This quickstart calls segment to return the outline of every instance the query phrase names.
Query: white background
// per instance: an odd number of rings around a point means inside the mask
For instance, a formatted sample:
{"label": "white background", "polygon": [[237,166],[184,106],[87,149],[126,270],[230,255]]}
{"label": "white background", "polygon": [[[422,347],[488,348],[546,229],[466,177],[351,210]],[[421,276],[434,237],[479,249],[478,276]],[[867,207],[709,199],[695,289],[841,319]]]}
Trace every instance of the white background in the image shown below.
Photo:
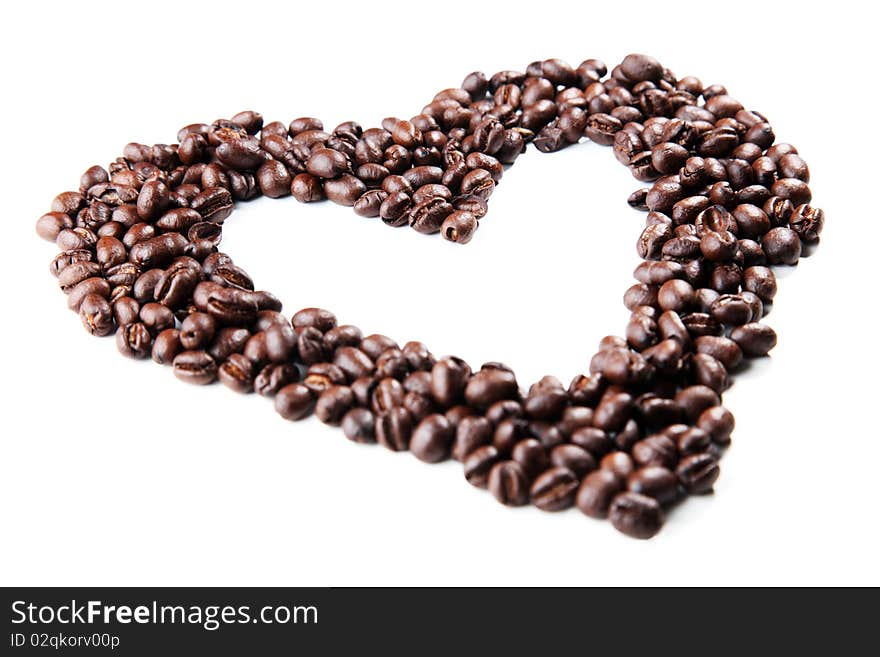
{"label": "white background", "polygon": [[[877,227],[875,168],[876,42],[860,4],[748,3],[691,7],[630,2],[610,14],[583,3],[545,3],[546,18],[524,5],[388,2],[369,8],[322,2],[299,8],[289,3],[27,3],[2,21],[3,112],[2,181],[2,456],[0,460],[0,583],[27,585],[383,585],[878,584],[877,284]],[[574,510],[559,514],[502,507],[488,494],[467,485],[456,462],[430,467],[410,456],[352,443],[316,421],[285,423],[266,399],[186,386],[163,367],[120,358],[112,340],[88,337],[46,269],[57,249],[37,238],[32,225],[58,191],[76,188],[82,169],[115,158],[127,141],[170,142],[180,126],[257,108],[269,121],[313,114],[330,126],[350,118],[372,127],[386,115],[413,116],[439,89],[457,85],[470,70],[523,69],[531,60],[557,56],[574,64],[593,56],[613,65],[631,50],[651,53],[679,74],[722,83],[747,106],[770,117],[780,141],[793,141],[811,165],[815,204],[826,209],[827,225],[820,249],[793,271],[780,272],[780,292],[768,321],[780,334],[779,347],[738,379],[725,398],[738,423],[714,496],[687,500],[652,542],[634,541]],[[605,148],[585,143],[551,156],[531,150],[507,172],[473,241],[465,248],[366,219],[330,203],[305,208],[290,198],[246,204],[226,224],[224,248],[290,311],[320,305],[369,332],[425,341],[437,355],[456,353],[474,364],[497,359],[513,365],[523,386],[550,372],[566,381],[584,370],[601,336],[622,331],[628,314],[620,302],[638,259],[633,248],[644,218],[623,202],[639,185]]]}

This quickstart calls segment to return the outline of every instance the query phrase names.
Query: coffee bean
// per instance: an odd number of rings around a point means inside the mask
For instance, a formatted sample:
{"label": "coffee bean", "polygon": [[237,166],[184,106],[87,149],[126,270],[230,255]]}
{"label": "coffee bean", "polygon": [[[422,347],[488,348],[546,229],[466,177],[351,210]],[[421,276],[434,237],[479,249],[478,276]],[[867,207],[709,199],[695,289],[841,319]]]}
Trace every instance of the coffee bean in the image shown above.
{"label": "coffee bean", "polygon": [[463,462],[467,456],[475,450],[491,442],[494,430],[491,424],[486,418],[478,416],[470,416],[462,419],[457,425],[455,437],[451,450],[451,456],[456,460]]}
{"label": "coffee bean", "polygon": [[713,484],[718,478],[720,471],[716,459],[706,452],[693,454],[682,459],[675,471],[676,476],[683,486],[692,494],[704,494],[712,491]]}
{"label": "coffee bean", "polygon": [[481,370],[473,375],[467,383],[464,393],[467,403],[477,408],[487,408],[496,401],[515,397],[518,392],[517,382],[512,372],[500,369],[491,368]]}
{"label": "coffee bean", "polygon": [[734,420],[732,414],[725,408],[721,406],[714,406],[707,409],[701,413],[697,421],[697,426],[704,431],[709,434],[713,442],[719,445],[727,445],[730,441],[730,436],[734,427]]}
{"label": "coffee bean", "polygon": [[550,461],[554,466],[568,469],[580,478],[597,468],[596,459],[585,449],[576,445],[571,444],[567,445],[563,444],[553,448],[550,453]]}
{"label": "coffee bean", "polygon": [[660,466],[649,466],[638,469],[627,477],[627,490],[653,498],[661,505],[668,505],[678,497],[678,481],[675,474],[667,468]]}
{"label": "coffee bean", "polygon": [[607,515],[609,507],[614,496],[624,488],[623,480],[613,472],[607,469],[600,469],[587,474],[577,491],[575,502],[578,508],[585,514],[594,518],[603,518]]}
{"label": "coffee bean", "polygon": [[520,506],[526,504],[529,499],[529,487],[528,480],[520,465],[510,460],[497,463],[490,469],[488,480],[488,488],[497,501],[505,505],[512,506]]}
{"label": "coffee bean", "polygon": [[624,480],[635,471],[635,465],[632,459],[628,453],[621,451],[614,451],[604,456],[599,463],[599,467],[612,473],[620,480]]}
{"label": "coffee bean", "polygon": [[753,322],[734,328],[731,332],[730,337],[742,350],[743,354],[750,357],[757,357],[766,356],[769,352],[777,344],[777,337],[775,331],[767,325],[757,322]]}
{"label": "coffee bean", "polygon": [[657,501],[650,497],[632,492],[625,492],[617,495],[612,501],[608,514],[612,525],[619,531],[634,538],[645,539],[653,537],[660,529],[664,521],[663,514]]}
{"label": "coffee bean", "polygon": [[380,444],[393,451],[404,451],[408,449],[413,426],[412,418],[406,409],[398,406],[390,409],[384,414],[376,418],[375,427],[375,432],[377,440]]}
{"label": "coffee bean", "polygon": [[321,421],[327,424],[336,425],[340,424],[346,413],[350,410],[354,403],[354,396],[350,388],[346,386],[336,385],[332,385],[327,388],[318,396],[314,410],[316,417]]}
{"label": "coffee bean", "polygon": [[173,370],[176,377],[184,382],[201,385],[208,384],[216,379],[218,368],[216,363],[207,352],[200,350],[193,350],[180,352],[173,360]]}
{"label": "coffee bean", "polygon": [[91,334],[97,336],[107,336],[115,330],[113,310],[106,298],[98,294],[89,294],[84,297],[79,307],[80,318],[85,329]]}
{"label": "coffee bean", "polygon": [[536,478],[531,487],[530,494],[533,504],[540,509],[547,511],[557,511],[565,509],[572,505],[580,482],[572,471],[564,467],[554,467],[545,471]]}
{"label": "coffee bean", "polygon": [[274,396],[284,387],[290,384],[297,382],[299,378],[299,372],[296,367],[290,364],[269,364],[262,368],[254,381],[254,390],[262,396]]}
{"label": "coffee bean", "polygon": [[157,363],[163,365],[171,365],[175,357],[184,350],[180,342],[178,329],[170,328],[159,333],[153,343],[151,352],[152,360]]}
{"label": "coffee bean", "polygon": [[800,238],[794,230],[784,227],[778,227],[770,230],[765,234],[761,242],[762,247],[770,264],[782,264],[793,265],[797,263],[801,255],[802,248]]}
{"label": "coffee bean", "polygon": [[218,372],[218,379],[225,385],[236,392],[243,393],[248,393],[254,390],[255,369],[253,363],[242,354],[234,353],[229,355],[225,361],[220,365]]}
{"label": "coffee bean", "polygon": [[308,387],[301,383],[292,383],[283,387],[276,393],[274,403],[275,409],[284,419],[291,420],[299,420],[311,414],[315,403],[315,398],[312,392]]}

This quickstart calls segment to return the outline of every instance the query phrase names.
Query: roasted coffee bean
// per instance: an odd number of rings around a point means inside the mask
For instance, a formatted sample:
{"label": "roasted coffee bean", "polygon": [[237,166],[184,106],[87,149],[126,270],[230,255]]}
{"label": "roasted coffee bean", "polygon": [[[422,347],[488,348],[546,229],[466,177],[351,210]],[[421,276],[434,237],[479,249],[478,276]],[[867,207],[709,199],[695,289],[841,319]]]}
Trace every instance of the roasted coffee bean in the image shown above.
{"label": "roasted coffee bean", "polygon": [[199,350],[197,351],[184,351],[175,356],[173,363],[173,370],[176,377],[185,382],[200,385],[210,384],[216,379],[218,368],[216,363],[206,351]]}
{"label": "roasted coffee bean", "polygon": [[424,462],[433,463],[444,460],[449,457],[450,450],[455,436],[456,430],[442,414],[432,414],[423,418],[413,431],[409,446],[410,451],[418,458]]}
{"label": "roasted coffee bean", "polygon": [[96,277],[92,277],[81,281],[72,287],[68,294],[67,300],[69,309],[79,313],[86,296],[95,295],[107,299],[110,295],[110,287],[108,282],[102,278]]}
{"label": "roasted coffee bean", "polygon": [[297,201],[305,203],[319,201],[325,199],[324,189],[320,179],[317,177],[307,173],[300,173],[292,179],[290,190],[291,194]]}
{"label": "roasted coffee bean", "polygon": [[614,451],[603,457],[599,463],[599,467],[612,473],[620,480],[624,480],[635,471],[635,465],[632,459],[628,453],[621,451]]}
{"label": "roasted coffee bean", "polygon": [[267,160],[259,166],[256,172],[256,180],[262,193],[269,198],[279,198],[287,195],[291,193],[291,187],[292,179],[290,173],[283,163],[276,160]]}
{"label": "roasted coffee bean", "polygon": [[690,494],[702,494],[710,492],[720,473],[716,459],[706,452],[693,454],[682,459],[675,471],[675,475]]}
{"label": "roasted coffee bean", "polygon": [[638,442],[633,446],[632,453],[633,459],[641,466],[657,465],[669,468],[674,467],[677,459],[677,451],[675,443],[668,437],[662,434],[655,434]]}
{"label": "roasted coffee bean", "polygon": [[376,418],[375,427],[375,432],[377,440],[380,444],[393,451],[404,451],[408,449],[413,427],[412,418],[406,409],[398,406],[390,409],[385,413]]}
{"label": "roasted coffee bean", "polygon": [[367,190],[365,184],[355,177],[349,174],[343,174],[339,177],[331,180],[325,180],[323,185],[324,193],[329,200],[340,205],[353,206],[356,202]]}
{"label": "roasted coffee bean", "polygon": [[570,440],[574,445],[581,447],[587,451],[595,458],[601,458],[614,449],[614,444],[605,431],[597,427],[586,426],[578,429],[571,435]]}
{"label": "roasted coffee bean", "polygon": [[526,438],[517,442],[510,451],[511,458],[518,463],[529,477],[534,477],[548,468],[550,463],[546,449],[539,440],[532,438]]}
{"label": "roasted coffee bean", "polygon": [[168,328],[174,328],[175,319],[171,310],[167,307],[158,303],[147,303],[141,307],[139,315],[140,319],[152,334],[156,334]]}
{"label": "roasted coffee bean", "polygon": [[529,499],[529,486],[527,477],[520,465],[510,460],[496,463],[489,472],[488,487],[493,496],[502,504],[510,506],[520,506],[526,504]]}
{"label": "roasted coffee bean", "polygon": [[175,357],[184,350],[179,338],[179,330],[173,328],[169,328],[159,333],[153,343],[151,352],[152,360],[157,363],[163,365],[171,365]]}
{"label": "roasted coffee bean", "polygon": [[275,396],[282,388],[299,380],[299,371],[293,364],[269,364],[262,368],[254,381],[254,390],[262,396]]}
{"label": "roasted coffee bean", "polygon": [[575,501],[578,508],[585,514],[594,518],[604,518],[607,514],[613,498],[624,488],[623,479],[608,469],[599,469],[588,474],[582,482],[577,491]]}
{"label": "roasted coffee bean", "polygon": [[380,209],[382,204],[388,197],[388,193],[381,190],[370,190],[363,194],[356,202],[353,209],[359,216],[371,218],[380,216]]}
{"label": "roasted coffee bean", "polygon": [[819,236],[824,226],[824,213],[821,209],[813,207],[807,204],[802,204],[797,206],[794,212],[791,216],[789,226],[798,236],[803,243],[808,244],[814,244],[819,241]]}
{"label": "roasted coffee bean", "polygon": [[310,327],[315,329],[322,333],[329,331],[337,325],[337,320],[334,314],[327,310],[319,308],[305,308],[296,312],[291,319],[291,325],[297,330]]}
{"label": "roasted coffee bean", "polygon": [[421,233],[428,234],[438,232],[445,219],[453,213],[453,206],[441,197],[433,197],[415,205],[409,212],[409,223],[412,228]]}
{"label": "roasted coffee bean", "polygon": [[237,353],[232,353],[220,366],[218,372],[218,379],[225,385],[234,391],[240,393],[249,393],[254,390],[255,368],[253,363],[248,358],[241,354]]}
{"label": "roasted coffee bean", "polygon": [[350,388],[346,386],[336,385],[332,385],[324,390],[318,397],[315,405],[314,412],[317,418],[322,422],[327,424],[336,425],[340,424],[346,413],[351,409],[354,404],[354,396]]}
{"label": "roasted coffee bean", "polygon": [[714,406],[707,409],[701,413],[697,420],[697,426],[709,434],[713,442],[719,445],[727,445],[730,441],[730,436],[734,427],[734,420],[732,414],[725,408],[721,406]]}
{"label": "roasted coffee bean", "polygon": [[210,344],[214,337],[217,327],[216,319],[212,315],[202,312],[196,312],[188,315],[182,322],[180,332],[180,341],[184,348],[188,350],[195,350],[203,348]]}
{"label": "roasted coffee bean", "polygon": [[315,403],[315,398],[312,392],[308,387],[301,383],[293,383],[285,386],[279,390],[275,396],[275,409],[284,419],[291,420],[299,420],[311,414]]}
{"label": "roasted coffee bean", "polygon": [[627,490],[653,498],[661,505],[668,505],[678,497],[678,481],[675,474],[670,470],[661,466],[649,466],[638,469],[627,477]]}
{"label": "roasted coffee bean", "polygon": [[561,388],[547,389],[536,391],[534,394],[530,393],[523,401],[523,408],[527,416],[534,420],[554,420],[559,417],[567,404],[568,398],[564,390]]}
{"label": "roasted coffee bean", "polygon": [[574,473],[566,467],[554,467],[545,471],[536,478],[531,487],[530,492],[532,503],[540,509],[547,511],[558,511],[568,508],[573,504],[579,485],[579,481]]}
{"label": "roasted coffee bean", "polygon": [[209,221],[215,223],[222,223],[231,214],[233,207],[232,197],[229,191],[222,187],[208,187],[196,196],[190,202],[190,207],[198,212],[205,221]]}
{"label": "roasted coffee bean", "polygon": [[297,336],[293,328],[285,323],[275,323],[264,330],[265,354],[268,360],[277,364],[281,364],[292,361],[296,357]]}
{"label": "roasted coffee bean", "polygon": [[259,308],[256,298],[246,290],[227,287],[211,282],[202,282],[197,285],[193,294],[194,305],[200,310],[213,316],[222,323],[233,325],[245,325],[253,321]]}
{"label": "roasted coffee bean", "polygon": [[148,357],[150,354],[152,342],[152,338],[146,327],[140,322],[124,325],[119,327],[116,333],[116,342],[118,350],[125,356],[131,358],[140,359]]}
{"label": "roasted coffee bean", "polygon": [[111,301],[115,320],[118,326],[123,326],[134,323],[138,320],[140,308],[140,304],[134,299],[126,295],[115,300]]}
{"label": "roasted coffee bean", "polygon": [[471,212],[464,210],[456,210],[449,214],[443,221],[440,228],[443,237],[449,241],[461,244],[465,244],[470,241],[478,226],[478,222],[476,216]]}
{"label": "roasted coffee bean", "polygon": [[366,409],[360,408],[352,408],[342,418],[341,425],[344,435],[350,440],[357,443],[374,443],[376,440],[374,427],[375,419],[372,413]]}
{"label": "roasted coffee bean", "polygon": [[570,444],[562,444],[553,448],[550,453],[550,461],[553,466],[564,468],[572,472],[579,478],[596,469],[597,466],[595,458],[585,449],[576,445]]}
{"label": "roasted coffee bean", "polygon": [[492,405],[496,401],[513,398],[518,394],[518,387],[515,377],[512,372],[500,369],[491,368],[481,370],[473,375],[467,383],[464,393],[467,403],[473,407],[485,409]]}
{"label": "roasted coffee bean", "polygon": [[657,501],[650,497],[632,492],[625,492],[617,495],[611,503],[608,513],[609,518],[613,526],[619,531],[634,538],[645,539],[653,537],[660,529],[664,521],[663,513]]}
{"label": "roasted coffee bean", "polygon": [[728,294],[719,296],[712,304],[710,308],[710,313],[714,319],[723,324],[731,326],[736,326],[744,324],[752,320],[752,312],[749,305],[741,296]]}
{"label": "roasted coffee bean", "polygon": [[470,416],[462,419],[457,425],[455,437],[451,450],[451,455],[455,460],[462,461],[474,450],[491,442],[494,430],[491,424],[486,418],[479,416]]}
{"label": "roasted coffee bean", "polygon": [[466,480],[474,486],[481,488],[485,488],[488,483],[489,474],[493,466],[499,461],[500,457],[498,452],[492,445],[484,445],[473,450],[463,459],[464,473]]}
{"label": "roasted coffee bean", "polygon": [[797,263],[801,255],[802,248],[800,238],[794,230],[786,227],[777,227],[770,230],[763,236],[761,244],[769,264],[782,264],[793,265]]}
{"label": "roasted coffee bean", "polygon": [[493,444],[497,449],[504,454],[509,454],[517,442],[529,435],[529,427],[528,422],[520,418],[509,417],[497,423],[493,436]]}
{"label": "roasted coffee bean", "polygon": [[80,305],[79,310],[80,318],[85,329],[91,334],[97,336],[106,336],[113,332],[115,328],[113,310],[106,298],[98,294],[89,294],[84,297]]}
{"label": "roasted coffee bean", "polygon": [[742,351],[737,343],[729,338],[721,336],[699,336],[694,343],[697,352],[711,356],[720,363],[729,371],[733,370],[739,365],[742,360],[743,355]]}
{"label": "roasted coffee bean", "polygon": [[[243,328],[228,327],[217,330],[212,341],[207,349],[209,353],[217,362],[221,362],[233,353],[242,353],[252,334],[247,330]],[[197,315],[202,313],[192,312],[190,316]]]}
{"label": "roasted coffee bean", "polygon": [[737,327],[732,330],[729,337],[742,349],[743,354],[750,357],[758,357],[765,356],[776,346],[777,338],[775,331],[767,325],[757,322],[751,322]]}

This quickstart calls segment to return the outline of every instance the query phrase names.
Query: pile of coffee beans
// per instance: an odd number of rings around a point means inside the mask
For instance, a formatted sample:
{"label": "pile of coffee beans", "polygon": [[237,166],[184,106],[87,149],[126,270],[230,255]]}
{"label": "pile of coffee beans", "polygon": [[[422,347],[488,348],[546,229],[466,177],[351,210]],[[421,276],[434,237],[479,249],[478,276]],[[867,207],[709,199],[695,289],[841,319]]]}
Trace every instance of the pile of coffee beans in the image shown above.
{"label": "pile of coffee beans", "polygon": [[[709,493],[719,473],[718,461],[735,425],[731,413],[721,405],[721,394],[744,359],[765,356],[776,344],[776,333],[761,321],[778,288],[771,265],[794,265],[819,238],[825,217],[811,203],[808,166],[792,145],[776,143],[773,129],[760,113],[746,109],[720,85],[707,86],[693,76],[679,78],[650,56],[630,54],[608,74],[603,62],[588,59],[575,68],[558,59],[532,62],[524,72],[470,73],[459,88],[442,90],[412,119],[386,118],[380,127],[365,129],[352,120],[328,130],[315,117],[268,123],[255,111],[181,128],[175,145],[130,143],[109,167],[92,166],[83,173],[78,190],[60,193],[37,223],[37,233],[61,249],[50,269],[89,334],[114,335],[121,354],[170,366],[178,379],[198,385],[218,381],[237,392],[271,397],[280,416],[295,421],[314,413],[322,422],[340,426],[348,439],[411,452],[425,462],[460,460],[468,483],[486,489],[502,504],[558,511],[573,506],[592,518],[608,517],[615,528],[638,539],[654,536],[662,526],[665,511],[688,495]],[[584,138],[608,147],[644,186],[629,197],[629,205],[648,212],[636,249],[642,259],[623,301],[632,314],[623,335],[603,338],[585,373],[566,385],[550,375],[523,390],[511,368],[493,361],[474,368],[455,356],[436,357],[420,342],[404,343],[339,322],[331,312],[310,307],[285,317],[275,296],[256,289],[251,277],[217,246],[236,201],[291,195],[303,203],[326,199],[352,207],[358,215],[464,244],[472,238],[503,173],[531,143],[541,152],[554,152]]]}

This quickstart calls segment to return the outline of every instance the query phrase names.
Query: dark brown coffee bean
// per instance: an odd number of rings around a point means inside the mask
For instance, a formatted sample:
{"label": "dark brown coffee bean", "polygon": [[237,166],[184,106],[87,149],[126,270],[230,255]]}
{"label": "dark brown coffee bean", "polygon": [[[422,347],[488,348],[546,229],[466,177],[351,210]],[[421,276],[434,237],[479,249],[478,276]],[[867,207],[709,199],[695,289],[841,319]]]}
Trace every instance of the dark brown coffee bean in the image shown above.
{"label": "dark brown coffee bean", "polygon": [[601,469],[591,472],[586,476],[578,489],[575,501],[578,508],[585,514],[594,518],[605,518],[612,500],[624,487],[623,480],[613,472],[607,469]]}
{"label": "dark brown coffee bean", "polygon": [[353,408],[346,413],[342,419],[341,424],[344,435],[350,440],[357,443],[373,443],[376,441],[374,427],[375,418],[371,412],[363,408]]}
{"label": "dark brown coffee bean", "polygon": [[376,418],[375,427],[375,432],[377,440],[380,444],[393,451],[404,451],[408,449],[413,426],[412,418],[407,410],[402,407],[393,407],[386,413]]}
{"label": "dark brown coffee bean", "polygon": [[191,351],[180,352],[173,360],[173,370],[176,377],[185,382],[200,385],[212,383],[216,379],[218,367],[216,363],[207,352],[201,350]]}
{"label": "dark brown coffee bean", "polygon": [[80,318],[85,329],[91,334],[97,336],[106,336],[113,332],[115,328],[113,310],[110,304],[105,297],[98,294],[90,294],[85,296],[80,304],[79,310]]}
{"label": "dark brown coffee bean", "polygon": [[612,473],[620,480],[624,480],[635,471],[635,465],[632,459],[628,453],[621,451],[614,451],[603,457],[599,463],[599,467]]}
{"label": "dark brown coffee bean", "polygon": [[742,350],[743,354],[750,357],[759,357],[766,356],[775,346],[777,342],[777,337],[775,331],[767,325],[757,322],[753,322],[734,328],[731,332],[730,337]]}
{"label": "dark brown coffee bean", "polygon": [[314,412],[317,418],[322,422],[327,424],[336,425],[340,424],[344,416],[352,407],[354,403],[354,396],[350,388],[346,386],[336,385],[332,385],[324,390],[318,397],[315,405]]}
{"label": "dark brown coffee bean", "polygon": [[288,364],[269,364],[262,368],[256,377],[254,383],[254,389],[259,395],[272,397],[276,395],[282,388],[299,380],[299,371],[294,365]]}
{"label": "dark brown coffee bean", "polygon": [[455,436],[456,430],[443,415],[437,414],[425,416],[412,433],[409,448],[416,457],[425,462],[434,463],[444,460],[449,457],[449,453]]}
{"label": "dark brown coffee bean", "polygon": [[[212,341],[207,349],[209,353],[217,362],[221,362],[233,353],[241,353],[244,349],[252,334],[246,329],[238,327],[228,327],[217,330]],[[198,342],[201,338],[198,333],[198,329],[196,329],[193,336],[193,342]],[[197,315],[202,313],[191,313],[191,315]],[[183,326],[180,331],[183,332]]]}
{"label": "dark brown coffee bean", "polygon": [[627,478],[627,490],[654,498],[661,506],[672,503],[678,496],[678,481],[675,474],[670,470],[661,466],[649,466],[638,469]]}
{"label": "dark brown coffee bean", "polygon": [[455,460],[462,461],[474,450],[491,442],[494,430],[491,424],[486,418],[478,416],[464,417],[458,424],[455,437],[450,454]]}
{"label": "dark brown coffee bean", "polygon": [[633,446],[632,455],[635,461],[641,466],[656,465],[671,468],[675,466],[677,459],[677,449],[675,443],[669,438],[662,434],[655,434],[638,442]]}
{"label": "dark brown coffee bean", "polygon": [[550,453],[550,461],[553,466],[564,468],[572,472],[579,478],[596,469],[597,466],[595,458],[585,449],[576,445],[570,444],[562,444],[553,448]]}
{"label": "dark brown coffee bean", "polygon": [[255,368],[252,362],[242,354],[236,353],[232,353],[220,366],[218,372],[218,379],[225,385],[234,391],[240,393],[249,393],[254,390]]}
{"label": "dark brown coffee bean", "polygon": [[175,357],[184,350],[179,338],[179,330],[173,328],[169,328],[159,333],[152,345],[151,355],[154,362],[163,365],[171,365]]}
{"label": "dark brown coffee bean", "polygon": [[488,487],[493,496],[502,504],[510,506],[520,506],[526,504],[529,498],[529,486],[527,477],[520,465],[513,461],[502,461],[495,464],[490,471],[488,479]]}
{"label": "dark brown coffee bean", "polygon": [[141,307],[139,315],[140,319],[152,334],[157,334],[165,329],[174,327],[175,319],[171,310],[162,304],[156,303],[147,303]]}
{"label": "dark brown coffee bean", "polygon": [[491,368],[481,370],[473,375],[467,383],[464,393],[467,403],[476,408],[486,409],[498,400],[515,398],[519,392],[515,377],[512,372],[500,369]]}
{"label": "dark brown coffee bean", "polygon": [[707,409],[701,413],[697,421],[697,426],[709,434],[713,442],[719,445],[726,445],[730,443],[730,437],[735,425],[733,416],[727,409],[721,406],[715,406]]}
{"label": "dark brown coffee bean", "polygon": [[545,471],[536,478],[531,487],[530,494],[533,504],[540,509],[547,511],[557,511],[566,509],[573,504],[579,485],[579,481],[574,473],[566,467],[554,467]]}
{"label": "dark brown coffee bean", "polygon": [[677,478],[690,494],[704,494],[712,491],[712,488],[720,473],[716,459],[706,452],[693,454],[682,459],[675,471]]}
{"label": "dark brown coffee bean", "polygon": [[797,263],[801,255],[802,248],[800,238],[794,230],[784,227],[777,227],[768,231],[762,239],[761,244],[769,264],[782,264],[793,265]]}
{"label": "dark brown coffee bean", "polygon": [[309,415],[314,408],[315,398],[310,389],[302,383],[292,383],[281,388],[276,394],[274,403],[275,409],[284,419],[291,420],[299,420]]}
{"label": "dark brown coffee bean", "polygon": [[612,525],[619,531],[634,538],[645,539],[653,537],[661,528],[664,520],[663,513],[657,501],[652,498],[632,492],[625,492],[617,495],[611,503],[608,513]]}

